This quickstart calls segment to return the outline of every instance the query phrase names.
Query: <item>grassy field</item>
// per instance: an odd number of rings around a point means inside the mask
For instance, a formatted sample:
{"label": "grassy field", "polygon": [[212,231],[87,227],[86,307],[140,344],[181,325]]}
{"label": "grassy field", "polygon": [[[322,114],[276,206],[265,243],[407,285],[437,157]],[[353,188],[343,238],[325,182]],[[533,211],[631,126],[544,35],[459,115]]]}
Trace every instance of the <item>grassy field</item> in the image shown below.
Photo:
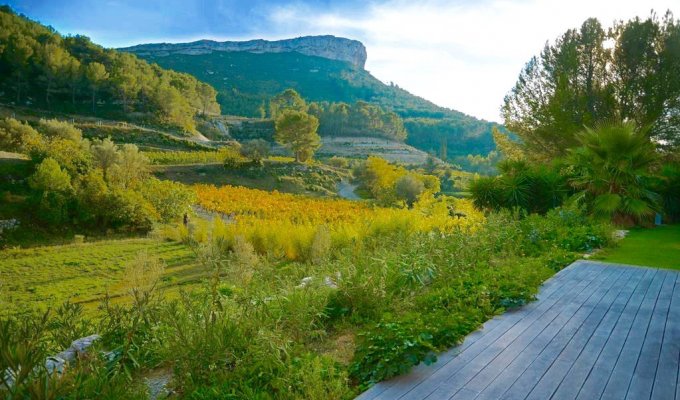
{"label": "grassy field", "polygon": [[621,241],[618,246],[603,251],[592,258],[595,259],[610,262],[674,269],[680,270],[680,225],[667,225],[651,229],[634,229],[630,231],[626,238]]}
{"label": "grassy field", "polygon": [[49,305],[56,307],[68,299],[76,303],[81,303],[88,309],[94,309],[107,293],[112,297],[118,297],[126,293],[124,278],[126,267],[141,253],[164,260],[165,268],[162,285],[168,287],[197,282],[202,277],[203,271],[196,262],[194,252],[183,244],[172,242],[163,242],[152,239],[124,239],[58,246],[49,246],[26,249],[12,249],[3,251],[0,263],[0,308],[10,313],[19,313],[37,305],[45,308]]}

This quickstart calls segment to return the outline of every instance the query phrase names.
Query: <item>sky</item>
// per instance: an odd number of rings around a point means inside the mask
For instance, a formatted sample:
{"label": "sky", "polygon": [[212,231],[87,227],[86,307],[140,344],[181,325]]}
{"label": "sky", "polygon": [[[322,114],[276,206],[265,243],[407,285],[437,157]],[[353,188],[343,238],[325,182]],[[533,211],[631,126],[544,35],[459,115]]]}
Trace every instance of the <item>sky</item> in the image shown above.
{"label": "sky", "polygon": [[412,93],[444,106],[487,120],[502,122],[499,111],[505,95],[512,89],[523,66],[532,56],[539,53],[547,41],[552,41],[568,29],[579,27],[586,18],[596,17],[607,27],[617,20],[649,16],[653,9],[661,16],[669,9],[680,15],[680,1],[675,0],[413,0],[338,1],[272,0],[12,0],[8,3],[16,10],[44,24],[50,25],[63,34],[86,34],[96,43],[109,47],[121,47],[142,43],[191,41],[201,39],[228,40],[268,39],[273,40],[309,35],[329,34],[359,40],[367,47],[368,57],[366,69],[383,82],[393,82]]}

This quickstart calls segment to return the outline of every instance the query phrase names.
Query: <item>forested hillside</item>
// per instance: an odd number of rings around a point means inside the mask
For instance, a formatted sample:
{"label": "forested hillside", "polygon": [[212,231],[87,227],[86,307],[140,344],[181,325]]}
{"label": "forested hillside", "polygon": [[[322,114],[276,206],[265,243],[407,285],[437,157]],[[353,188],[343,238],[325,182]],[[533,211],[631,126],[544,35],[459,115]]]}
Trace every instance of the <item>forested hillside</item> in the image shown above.
{"label": "forested hillside", "polygon": [[8,6],[0,7],[0,98],[5,102],[20,106],[27,106],[47,109],[53,111],[103,116],[171,126],[192,133],[195,129],[194,116],[199,113],[219,113],[220,109],[216,101],[216,92],[210,85],[200,82],[189,74],[170,71],[140,59],[131,54],[104,48],[93,43],[85,36],[62,36],[52,28],[44,26],[14,13]]}
{"label": "forested hillside", "polygon": [[[349,107],[358,102],[365,102],[380,106],[386,111],[393,111],[405,120],[406,129],[409,133],[407,142],[423,150],[442,154],[442,147],[447,147],[449,155],[468,154],[486,154],[495,148],[491,134],[492,129],[495,124],[477,119],[454,110],[443,108],[410,93],[394,84],[386,85],[365,70],[357,68],[346,62],[295,53],[260,53],[215,51],[208,54],[185,54],[155,55],[146,53],[141,57],[167,68],[188,73],[214,86],[218,92],[218,100],[224,114],[257,117],[269,116],[269,99],[289,88],[293,88],[307,101],[321,103],[345,103]],[[321,133],[328,129],[322,122]]]}

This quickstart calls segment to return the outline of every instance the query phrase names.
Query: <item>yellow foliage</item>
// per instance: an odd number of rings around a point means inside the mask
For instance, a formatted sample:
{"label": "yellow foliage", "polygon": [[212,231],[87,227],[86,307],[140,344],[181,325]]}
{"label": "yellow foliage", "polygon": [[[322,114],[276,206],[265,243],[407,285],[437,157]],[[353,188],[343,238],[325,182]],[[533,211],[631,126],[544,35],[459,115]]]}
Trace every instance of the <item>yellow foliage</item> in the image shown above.
{"label": "yellow foliage", "polygon": [[[449,198],[435,198],[431,195],[423,196],[412,209],[373,207],[368,203],[337,199],[325,199],[251,189],[241,187],[197,185],[195,187],[199,204],[203,209],[228,215],[233,221],[229,223],[222,222],[220,218],[216,218],[211,229],[196,229],[195,241],[204,241],[209,237],[220,242],[227,248],[233,249],[236,237],[240,236],[249,242],[257,253],[292,260],[312,260],[333,249],[349,247],[368,237],[378,237],[395,233],[438,232],[443,234],[458,229],[474,229],[484,218],[469,201]],[[452,211],[467,215],[463,218],[453,216]]]}

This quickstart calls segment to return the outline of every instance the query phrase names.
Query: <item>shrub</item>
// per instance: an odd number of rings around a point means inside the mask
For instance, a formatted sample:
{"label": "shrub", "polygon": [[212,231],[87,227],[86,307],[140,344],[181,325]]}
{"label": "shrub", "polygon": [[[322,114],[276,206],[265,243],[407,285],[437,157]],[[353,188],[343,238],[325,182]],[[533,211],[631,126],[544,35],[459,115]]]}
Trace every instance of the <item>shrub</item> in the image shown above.
{"label": "shrub", "polygon": [[128,227],[134,230],[149,231],[152,227],[154,222],[158,220],[159,216],[152,204],[139,193],[131,190],[119,189],[111,190],[111,192],[107,199],[105,217],[112,227]]}
{"label": "shrub", "polygon": [[180,183],[167,180],[159,180],[155,178],[150,178],[144,182],[142,193],[145,199],[148,200],[155,209],[160,217],[160,221],[167,222],[179,219],[191,210],[191,206],[195,201],[195,192]]}
{"label": "shrub", "polygon": [[317,264],[320,263],[326,259],[330,253],[332,242],[330,231],[327,226],[321,225],[316,231],[312,240],[310,251],[309,260],[313,263]]}
{"label": "shrub", "polygon": [[327,163],[331,166],[336,168],[345,169],[349,167],[349,161],[348,159],[343,157],[334,156],[329,159]]}
{"label": "shrub", "polygon": [[425,186],[423,182],[411,174],[407,174],[399,178],[395,183],[395,192],[398,198],[402,200],[410,207],[413,205],[418,198],[425,190]]}
{"label": "shrub", "polygon": [[359,335],[361,341],[356,351],[354,363],[350,366],[350,372],[353,377],[359,380],[364,388],[388,378],[408,372],[415,365],[423,361],[428,365],[436,360],[436,348],[432,343],[432,334],[426,325],[414,314],[395,322],[389,321],[380,322],[366,332]]}
{"label": "shrub", "polygon": [[262,164],[263,159],[267,158],[269,155],[271,146],[268,142],[262,139],[253,139],[242,144],[240,151],[241,155],[246,158],[257,164]]}
{"label": "shrub", "polygon": [[472,195],[473,201],[479,209],[491,210],[520,208],[531,213],[543,213],[562,204],[568,193],[566,181],[554,167],[550,166],[530,165],[523,161],[515,161],[507,160],[500,163],[498,167],[501,173],[499,176],[478,178],[471,183],[469,189]]}
{"label": "shrub", "polygon": [[591,214],[614,222],[621,225],[632,225],[651,219],[655,212],[659,211],[658,194],[651,190],[652,168],[656,166],[658,154],[646,131],[638,131],[632,121],[624,123],[605,124],[593,129],[588,128],[576,136],[581,147],[570,150],[568,161],[572,168],[568,182],[578,191],[576,198],[584,203]]}

